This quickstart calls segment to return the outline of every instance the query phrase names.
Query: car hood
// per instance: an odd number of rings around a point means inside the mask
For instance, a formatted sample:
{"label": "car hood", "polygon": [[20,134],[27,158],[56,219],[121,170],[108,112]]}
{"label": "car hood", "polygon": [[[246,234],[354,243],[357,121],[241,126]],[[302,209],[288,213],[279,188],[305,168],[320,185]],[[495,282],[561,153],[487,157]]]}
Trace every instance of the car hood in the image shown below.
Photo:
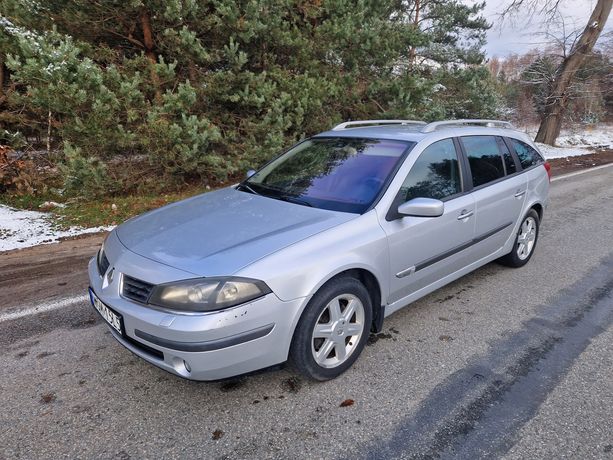
{"label": "car hood", "polygon": [[119,240],[130,250],[146,258],[201,276],[230,275],[265,256],[304,239],[357,217],[353,214],[318,209],[243,192],[230,187],[201,195],[166,206],[129,220],[115,229]]}

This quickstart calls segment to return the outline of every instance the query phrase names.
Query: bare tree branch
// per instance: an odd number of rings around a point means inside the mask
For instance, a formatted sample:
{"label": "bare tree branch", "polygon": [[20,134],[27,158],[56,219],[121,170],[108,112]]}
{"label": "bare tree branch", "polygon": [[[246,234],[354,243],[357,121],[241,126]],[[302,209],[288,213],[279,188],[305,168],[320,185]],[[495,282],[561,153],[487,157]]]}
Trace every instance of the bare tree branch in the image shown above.
{"label": "bare tree branch", "polygon": [[530,13],[530,15],[537,14],[543,14],[548,20],[552,20],[556,15],[563,0],[511,0],[506,7],[505,6],[500,15],[503,20],[517,15],[519,11]]}

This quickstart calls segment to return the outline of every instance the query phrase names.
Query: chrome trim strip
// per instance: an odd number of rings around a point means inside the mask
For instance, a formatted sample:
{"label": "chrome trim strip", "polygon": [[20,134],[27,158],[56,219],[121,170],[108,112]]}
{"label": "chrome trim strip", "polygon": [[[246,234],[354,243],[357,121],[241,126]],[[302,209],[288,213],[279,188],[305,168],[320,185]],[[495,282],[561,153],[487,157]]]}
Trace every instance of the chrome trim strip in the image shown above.
{"label": "chrome trim strip", "polygon": [[411,267],[405,269],[397,273],[396,276],[397,278],[401,278],[409,275],[415,272],[415,266],[411,266]]}

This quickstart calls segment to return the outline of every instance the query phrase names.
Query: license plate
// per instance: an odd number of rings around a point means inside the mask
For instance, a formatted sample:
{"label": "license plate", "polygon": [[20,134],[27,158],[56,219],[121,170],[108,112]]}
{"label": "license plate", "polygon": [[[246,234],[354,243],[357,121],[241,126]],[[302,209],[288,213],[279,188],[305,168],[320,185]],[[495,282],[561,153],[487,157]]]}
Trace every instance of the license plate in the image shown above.
{"label": "license plate", "polygon": [[123,323],[121,315],[120,315],[104,304],[95,294],[91,288],[89,290],[90,298],[91,302],[94,307],[100,314],[105,321],[118,332],[123,335]]}

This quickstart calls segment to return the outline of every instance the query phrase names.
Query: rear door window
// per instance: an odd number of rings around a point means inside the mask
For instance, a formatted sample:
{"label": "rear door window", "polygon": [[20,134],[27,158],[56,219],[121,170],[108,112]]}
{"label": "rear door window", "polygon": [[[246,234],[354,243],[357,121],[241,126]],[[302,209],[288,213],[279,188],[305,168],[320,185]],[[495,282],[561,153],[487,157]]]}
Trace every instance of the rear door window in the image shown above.
{"label": "rear door window", "polygon": [[444,139],[426,147],[412,167],[400,190],[401,203],[418,197],[431,198],[442,200],[461,192],[461,179],[457,153],[452,139]]}
{"label": "rear door window", "polygon": [[498,143],[495,136],[465,136],[460,138],[465,150],[469,163],[472,175],[473,186],[478,187],[501,178],[505,176],[505,172],[502,158]]}
{"label": "rear door window", "polygon": [[541,163],[544,161],[538,152],[533,148],[526,143],[513,138],[509,138],[510,142],[518,157],[521,165],[523,169],[531,168],[530,167]]}

